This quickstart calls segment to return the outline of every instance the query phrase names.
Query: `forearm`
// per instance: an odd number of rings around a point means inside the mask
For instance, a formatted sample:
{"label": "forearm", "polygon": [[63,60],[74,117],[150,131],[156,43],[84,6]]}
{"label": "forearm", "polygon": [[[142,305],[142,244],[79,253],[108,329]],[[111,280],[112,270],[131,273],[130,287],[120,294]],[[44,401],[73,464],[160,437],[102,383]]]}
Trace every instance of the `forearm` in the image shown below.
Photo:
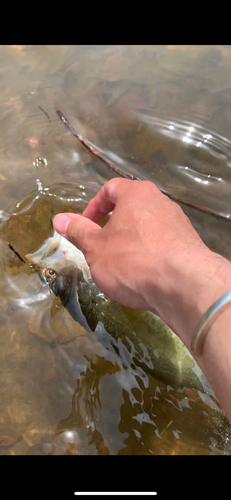
{"label": "forearm", "polygon": [[[178,271],[178,280],[175,274],[172,278],[173,287],[170,293],[172,306],[169,311],[165,308],[162,314],[160,314],[162,318],[182,340],[192,354],[191,347],[192,334],[197,324],[201,317],[214,302],[226,292],[231,289],[231,263],[219,255],[206,249],[201,252],[197,253],[197,260],[191,259],[191,264],[187,263],[186,267],[182,264]],[[231,421],[231,302],[229,307],[220,313],[211,326],[204,340],[202,355],[194,357],[204,373],[226,414],[227,418]]]}

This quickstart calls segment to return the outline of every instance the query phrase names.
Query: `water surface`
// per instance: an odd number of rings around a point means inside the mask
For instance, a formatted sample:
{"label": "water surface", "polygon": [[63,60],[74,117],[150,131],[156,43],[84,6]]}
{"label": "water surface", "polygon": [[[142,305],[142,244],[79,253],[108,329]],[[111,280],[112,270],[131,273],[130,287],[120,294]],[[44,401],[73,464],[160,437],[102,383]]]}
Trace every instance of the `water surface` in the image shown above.
{"label": "water surface", "polygon": [[230,454],[230,428],[215,398],[188,388],[177,390],[154,379],[142,368],[134,367],[128,354],[125,360],[95,336],[86,333],[41,283],[37,274],[25,268],[6,246],[10,242],[23,255],[36,249],[52,232],[51,218],[61,210],[81,212],[103,184],[112,174],[105,165],[83,148],[63,125],[55,111],[60,109],[79,132],[101,148],[123,171],[151,180],[170,194],[197,206],[211,210],[223,218],[217,218],[186,206],[182,207],[205,242],[210,248],[230,259],[231,238],[230,233],[231,199],[230,195],[231,51],[230,46],[0,46],[0,193],[0,228],[1,264],[0,385],[1,402],[0,419],[0,454]]}

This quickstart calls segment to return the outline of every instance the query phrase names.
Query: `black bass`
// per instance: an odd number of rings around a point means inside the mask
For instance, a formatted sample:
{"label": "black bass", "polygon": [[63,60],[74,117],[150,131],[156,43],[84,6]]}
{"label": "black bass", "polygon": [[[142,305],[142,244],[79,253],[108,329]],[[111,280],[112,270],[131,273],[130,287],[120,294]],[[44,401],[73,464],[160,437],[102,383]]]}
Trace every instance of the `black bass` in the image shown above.
{"label": "black bass", "polygon": [[92,279],[89,267],[82,252],[64,238],[56,233],[50,238],[34,253],[26,255],[26,259],[39,270],[40,278],[49,284],[51,290],[62,302],[73,318],[81,324],[87,331],[94,333],[99,323],[103,323],[105,329],[116,341],[121,340],[133,355],[134,364],[140,364],[157,379],[174,387],[190,387],[198,389],[204,392],[212,391],[201,370],[183,343],[159,317],[150,312],[130,309],[108,299],[101,293]]}

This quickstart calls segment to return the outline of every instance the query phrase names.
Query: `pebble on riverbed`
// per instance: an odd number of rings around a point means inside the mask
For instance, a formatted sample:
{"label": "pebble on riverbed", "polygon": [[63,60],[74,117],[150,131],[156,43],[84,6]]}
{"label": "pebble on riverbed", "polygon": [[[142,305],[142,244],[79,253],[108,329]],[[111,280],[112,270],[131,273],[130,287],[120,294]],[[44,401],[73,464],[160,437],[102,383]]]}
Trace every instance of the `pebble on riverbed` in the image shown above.
{"label": "pebble on riverbed", "polygon": [[24,138],[24,142],[28,143],[32,148],[39,147],[39,146],[43,146],[46,145],[42,142],[40,142],[36,136],[33,136],[29,137],[25,139]]}

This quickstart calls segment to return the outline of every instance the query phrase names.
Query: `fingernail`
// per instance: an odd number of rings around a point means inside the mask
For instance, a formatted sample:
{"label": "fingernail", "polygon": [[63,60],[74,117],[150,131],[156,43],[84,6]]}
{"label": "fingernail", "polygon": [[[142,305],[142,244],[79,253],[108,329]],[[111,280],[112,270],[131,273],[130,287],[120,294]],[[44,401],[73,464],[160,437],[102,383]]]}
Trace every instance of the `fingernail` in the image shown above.
{"label": "fingernail", "polygon": [[54,229],[59,233],[63,235],[67,234],[66,233],[67,227],[69,223],[72,220],[65,214],[59,214],[57,215],[56,215],[54,220],[53,223]]}

